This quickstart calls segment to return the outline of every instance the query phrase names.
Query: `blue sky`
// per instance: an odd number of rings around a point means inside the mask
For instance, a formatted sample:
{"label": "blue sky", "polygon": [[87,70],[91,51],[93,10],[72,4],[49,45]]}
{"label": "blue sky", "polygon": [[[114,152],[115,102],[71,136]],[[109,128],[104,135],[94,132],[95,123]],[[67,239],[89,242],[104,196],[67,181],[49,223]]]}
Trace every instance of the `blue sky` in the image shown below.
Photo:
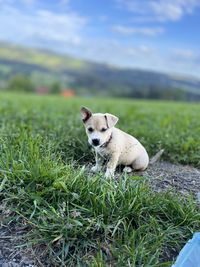
{"label": "blue sky", "polygon": [[176,74],[184,74],[200,77],[200,0],[56,0],[43,1],[41,0],[0,0],[0,41],[7,41],[28,46],[38,47],[50,49],[60,53],[66,53],[78,57],[94,61],[103,62],[113,65],[166,72]]}

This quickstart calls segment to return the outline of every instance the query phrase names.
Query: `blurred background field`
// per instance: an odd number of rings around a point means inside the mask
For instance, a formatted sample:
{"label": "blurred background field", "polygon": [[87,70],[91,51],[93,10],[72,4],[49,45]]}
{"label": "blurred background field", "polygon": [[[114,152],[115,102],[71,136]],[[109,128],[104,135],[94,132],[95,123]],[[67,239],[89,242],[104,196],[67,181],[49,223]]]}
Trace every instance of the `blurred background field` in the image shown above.
{"label": "blurred background field", "polygon": [[62,94],[68,96],[72,96],[76,95],[90,97],[98,96],[111,97],[118,97],[154,99],[158,99],[190,101],[200,101],[200,82],[197,78],[181,77],[175,75],[137,69],[124,68],[105,64],[95,63],[48,51],[22,47],[5,43],[0,43],[0,91],[29,92],[34,92],[40,94]]}

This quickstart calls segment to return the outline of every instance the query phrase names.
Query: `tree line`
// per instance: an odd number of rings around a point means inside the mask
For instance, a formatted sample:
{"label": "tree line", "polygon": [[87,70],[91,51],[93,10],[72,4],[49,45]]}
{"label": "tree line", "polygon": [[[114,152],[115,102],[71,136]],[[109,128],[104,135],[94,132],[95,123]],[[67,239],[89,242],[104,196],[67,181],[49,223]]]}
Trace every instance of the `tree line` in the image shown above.
{"label": "tree line", "polygon": [[[80,80],[76,79],[73,83],[69,84],[69,87],[75,88],[78,95],[94,96],[96,95],[107,96],[122,97],[126,98],[149,99],[159,99],[172,100],[195,101],[200,101],[200,94],[198,94],[177,88],[162,87],[158,85],[148,85],[136,84],[134,87],[126,84],[127,83],[118,85],[110,83],[109,85],[101,81],[101,83],[93,77],[92,83],[88,83],[91,79],[89,81],[85,80],[84,85],[81,84]],[[29,75],[21,74],[17,74],[9,79],[5,88],[6,91],[15,92],[23,92],[32,93],[37,92],[37,88]],[[60,94],[62,91],[62,86],[58,81],[54,81],[47,87],[48,91],[47,93],[54,94]]]}

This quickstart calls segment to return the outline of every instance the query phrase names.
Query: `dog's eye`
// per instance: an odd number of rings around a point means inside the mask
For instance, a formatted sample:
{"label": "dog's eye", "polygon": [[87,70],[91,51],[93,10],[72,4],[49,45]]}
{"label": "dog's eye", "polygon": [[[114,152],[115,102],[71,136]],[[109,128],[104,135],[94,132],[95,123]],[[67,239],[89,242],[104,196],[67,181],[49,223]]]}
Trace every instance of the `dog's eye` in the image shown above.
{"label": "dog's eye", "polygon": [[88,130],[89,132],[93,132],[95,130],[91,127],[89,127]]}
{"label": "dog's eye", "polygon": [[107,129],[108,128],[103,128],[102,127],[101,132],[105,132]]}

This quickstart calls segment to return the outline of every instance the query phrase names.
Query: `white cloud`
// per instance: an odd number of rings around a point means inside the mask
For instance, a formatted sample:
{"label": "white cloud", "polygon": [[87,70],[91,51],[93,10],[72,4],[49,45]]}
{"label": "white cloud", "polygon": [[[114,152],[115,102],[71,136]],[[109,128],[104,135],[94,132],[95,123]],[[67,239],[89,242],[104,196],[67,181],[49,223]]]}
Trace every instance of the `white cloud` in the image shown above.
{"label": "white cloud", "polygon": [[200,59],[200,50],[187,49],[183,48],[179,48],[171,51],[171,55],[170,53],[169,58],[168,65],[172,66],[171,70],[174,70],[174,72],[184,73],[188,75],[189,74],[200,78],[199,72],[200,74],[200,63],[199,65]]}
{"label": "white cloud", "polygon": [[49,11],[43,10],[39,10],[36,14],[36,18],[38,26],[37,28],[31,26],[32,28],[32,33],[41,37],[44,37],[44,39],[54,40],[66,42],[71,40],[71,42],[75,44],[79,42],[81,39],[80,34],[80,30],[84,27],[86,23],[86,19],[78,16],[78,15],[72,13],[66,14],[68,15],[62,14],[56,14]]}
{"label": "white cloud", "polygon": [[35,0],[21,0],[22,4],[28,5],[32,5],[37,1]]}
{"label": "white cloud", "polygon": [[116,25],[112,27],[112,29],[113,31],[124,35],[136,35],[134,34],[140,35],[151,36],[155,36],[163,33],[165,28],[161,27],[128,27],[120,25]]}
{"label": "white cloud", "polygon": [[97,17],[100,22],[107,22],[109,19],[109,17],[105,15],[101,15]]}
{"label": "white cloud", "polygon": [[70,0],[60,0],[60,4],[63,6],[67,6],[69,4]]}
{"label": "white cloud", "polygon": [[176,21],[181,19],[184,15],[193,13],[195,9],[196,8],[200,6],[200,1],[198,0],[115,0],[121,8],[125,8],[131,12],[135,13],[139,17],[142,22],[142,19],[146,20],[144,21],[153,20],[162,22],[167,21]]}
{"label": "white cloud", "polygon": [[92,40],[91,39],[89,40],[83,44],[81,44],[82,49],[84,52],[84,54],[82,53],[81,57],[87,59],[95,60],[96,61],[106,63],[106,62],[114,65],[123,66],[142,67],[142,66],[146,60],[147,57],[150,58],[155,54],[155,51],[150,47],[144,44],[136,45],[125,45],[120,42],[116,40],[98,40],[100,39]]}
{"label": "white cloud", "polygon": [[190,63],[188,62],[192,63],[197,64],[195,63],[199,64],[200,56],[200,51],[193,50],[189,49],[176,49],[172,51],[172,57],[173,57],[177,58],[175,59],[179,61],[184,61]]}
{"label": "white cloud", "polygon": [[69,4],[69,0],[60,0],[61,5],[62,4],[66,4],[64,5]]}
{"label": "white cloud", "polygon": [[[16,3],[16,1],[14,0],[0,0],[0,6],[1,8],[7,5],[12,5]],[[30,6],[36,3],[36,1],[39,1],[37,0],[19,0],[19,2],[18,0],[19,4],[23,4],[27,6]]]}
{"label": "white cloud", "polygon": [[60,13],[54,12],[47,10],[35,10],[31,12],[27,13],[16,8],[11,5],[6,5],[4,4],[1,10],[0,23],[0,33],[1,39],[27,44],[42,44],[43,41],[45,44],[53,42],[61,42],[66,44],[73,44],[75,45],[81,42],[81,31],[87,23],[87,18],[79,16],[75,13],[70,12],[66,13]]}

